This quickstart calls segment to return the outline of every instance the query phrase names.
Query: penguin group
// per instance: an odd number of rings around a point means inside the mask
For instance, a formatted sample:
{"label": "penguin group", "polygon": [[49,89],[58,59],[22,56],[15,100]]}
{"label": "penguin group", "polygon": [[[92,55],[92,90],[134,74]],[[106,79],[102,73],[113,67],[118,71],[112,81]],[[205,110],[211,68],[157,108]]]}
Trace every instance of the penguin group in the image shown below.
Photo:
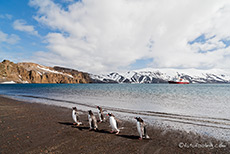
{"label": "penguin group", "polygon": [[[151,138],[147,135],[146,126],[147,126],[144,122],[140,117],[135,117],[136,121],[137,130],[139,135],[139,139],[141,140],[143,139],[147,139]],[[109,120],[110,126],[112,129],[110,133],[116,133],[116,135],[118,135],[120,131],[121,128],[118,128],[118,121],[112,113],[108,113],[107,115]],[[89,130],[93,130],[98,131],[97,119],[95,115],[93,113],[91,109],[90,111],[89,109],[88,114]],[[82,124],[79,119],[79,115],[78,111],[76,107],[73,107],[72,110],[72,117],[74,122],[73,124],[78,126]],[[98,122],[101,123],[106,121],[106,119],[104,116],[102,108],[99,106],[97,106],[98,115],[99,119]]]}

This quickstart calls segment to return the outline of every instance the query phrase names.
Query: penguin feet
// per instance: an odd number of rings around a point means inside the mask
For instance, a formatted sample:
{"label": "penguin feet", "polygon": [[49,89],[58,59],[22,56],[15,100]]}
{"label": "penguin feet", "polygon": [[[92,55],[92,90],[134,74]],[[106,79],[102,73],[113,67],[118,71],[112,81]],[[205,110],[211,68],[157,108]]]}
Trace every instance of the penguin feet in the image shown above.
{"label": "penguin feet", "polygon": [[116,135],[118,135],[120,131],[118,131],[117,130]]}
{"label": "penguin feet", "polygon": [[114,131],[110,131],[111,134],[115,132]]}
{"label": "penguin feet", "polygon": [[151,138],[147,135],[143,136],[143,139],[149,139]]}
{"label": "penguin feet", "polygon": [[139,139],[140,140],[142,140],[141,136]]}
{"label": "penguin feet", "polygon": [[82,124],[78,123],[75,125],[78,126]]}
{"label": "penguin feet", "polygon": [[146,134],[146,139],[150,139],[151,138],[147,135]]}

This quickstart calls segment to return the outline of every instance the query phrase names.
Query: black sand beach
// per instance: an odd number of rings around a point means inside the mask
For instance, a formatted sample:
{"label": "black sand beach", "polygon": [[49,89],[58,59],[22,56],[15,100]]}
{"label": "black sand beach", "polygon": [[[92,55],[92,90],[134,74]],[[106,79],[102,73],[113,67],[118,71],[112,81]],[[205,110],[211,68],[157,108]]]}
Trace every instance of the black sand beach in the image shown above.
{"label": "black sand beach", "polygon": [[110,134],[110,128],[108,122],[99,124],[99,132],[89,131],[86,111],[80,117],[84,125],[79,126],[75,126],[72,124],[71,109],[34,103],[23,102],[7,98],[0,96],[0,154],[25,153],[29,153],[33,154],[42,153],[98,153],[140,153],[163,154],[208,153],[212,153],[225,154],[230,153],[230,143],[221,141],[206,137],[202,137],[196,134],[179,131],[166,130],[150,127],[148,127],[148,133],[151,138],[150,140],[139,140],[139,139],[135,123],[131,123],[123,121],[122,125],[124,128],[119,135]]}

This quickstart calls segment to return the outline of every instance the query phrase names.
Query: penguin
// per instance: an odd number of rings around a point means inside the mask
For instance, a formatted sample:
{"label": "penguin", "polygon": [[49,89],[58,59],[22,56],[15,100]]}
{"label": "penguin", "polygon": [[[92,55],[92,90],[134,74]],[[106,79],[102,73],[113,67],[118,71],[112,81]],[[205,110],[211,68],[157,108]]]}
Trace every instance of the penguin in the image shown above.
{"label": "penguin", "polygon": [[95,129],[93,130],[98,130],[97,122],[96,118],[91,110],[89,110],[88,113],[88,117],[90,128],[90,130]]}
{"label": "penguin", "polygon": [[140,138],[138,139],[142,140],[144,138],[149,139],[150,138],[147,134],[146,129],[146,125],[143,120],[139,117],[137,117],[133,118],[137,120],[137,128]]}
{"label": "penguin", "polygon": [[73,124],[78,126],[82,124],[83,123],[79,121],[79,116],[77,110],[77,108],[75,107],[71,108],[74,109],[72,111],[72,115],[73,121],[76,123],[73,123]]}
{"label": "penguin", "polygon": [[115,131],[116,131],[116,134],[119,134],[120,130],[118,128],[117,122],[114,115],[112,113],[108,113],[107,116],[109,116],[109,119],[110,125],[112,128],[111,134],[112,133]]}
{"label": "penguin", "polygon": [[97,105],[99,119],[100,121],[100,123],[105,121],[105,117],[104,117],[102,108],[98,106]]}

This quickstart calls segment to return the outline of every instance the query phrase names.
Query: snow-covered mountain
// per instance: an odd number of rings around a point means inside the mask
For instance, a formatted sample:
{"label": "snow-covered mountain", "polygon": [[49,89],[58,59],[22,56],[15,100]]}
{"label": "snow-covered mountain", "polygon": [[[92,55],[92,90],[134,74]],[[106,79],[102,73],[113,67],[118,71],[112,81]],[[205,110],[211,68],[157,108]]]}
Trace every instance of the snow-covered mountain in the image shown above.
{"label": "snow-covered mountain", "polygon": [[0,62],[0,83],[167,83],[174,78],[182,78],[187,80],[191,83],[230,83],[230,70],[216,69],[207,70],[189,69],[154,69],[150,68],[141,70],[130,71],[125,73],[120,73],[114,72],[107,75],[95,75],[83,72],[80,72],[76,70],[67,68],[59,67],[49,67],[33,63],[24,62],[22,63],[14,63],[8,60],[4,60],[3,62]]}
{"label": "snow-covered mountain", "polygon": [[144,69],[146,70],[142,70],[130,71],[126,73],[118,73],[114,72],[107,75],[95,75],[91,74],[90,76],[94,82],[105,83],[166,83],[176,77],[177,78],[182,78],[187,80],[191,83],[230,83],[230,70],[214,69],[208,70],[188,69]]}

